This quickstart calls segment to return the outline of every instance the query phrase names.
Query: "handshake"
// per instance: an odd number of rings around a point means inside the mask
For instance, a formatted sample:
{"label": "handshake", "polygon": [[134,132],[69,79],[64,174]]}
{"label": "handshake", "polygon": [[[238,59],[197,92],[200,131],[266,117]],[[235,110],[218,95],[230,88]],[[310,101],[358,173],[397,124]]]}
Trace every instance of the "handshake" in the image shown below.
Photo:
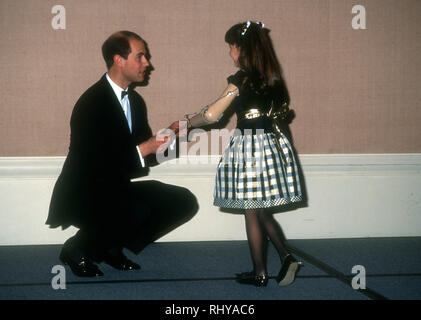
{"label": "handshake", "polygon": [[202,108],[200,112],[193,114],[186,115],[186,120],[177,121],[171,124],[168,128],[160,130],[157,135],[154,136],[145,142],[139,145],[139,149],[143,156],[153,153],[158,154],[163,153],[169,147],[173,147],[175,143],[176,138],[180,137],[184,137],[189,129],[201,127],[218,122],[222,118],[223,113],[237,95],[238,97],[238,89],[234,84],[230,83],[229,84],[220,97],[212,103]]}
{"label": "handshake", "polygon": [[168,128],[159,130],[158,133],[153,136],[138,146],[142,156],[146,156],[150,154],[160,154],[165,152],[168,148],[173,149],[177,138],[181,137],[185,137],[187,134],[187,120],[180,120],[172,123]]}

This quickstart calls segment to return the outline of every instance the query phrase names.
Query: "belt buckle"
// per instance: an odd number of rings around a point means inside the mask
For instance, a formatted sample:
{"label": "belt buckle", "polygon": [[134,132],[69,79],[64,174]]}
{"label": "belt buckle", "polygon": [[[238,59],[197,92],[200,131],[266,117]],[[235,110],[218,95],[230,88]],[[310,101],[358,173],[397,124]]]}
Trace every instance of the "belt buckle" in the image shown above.
{"label": "belt buckle", "polygon": [[259,110],[254,109],[253,111],[253,109],[251,110],[247,113],[246,114],[246,118],[248,119],[252,119],[257,118],[263,115],[262,114]]}
{"label": "belt buckle", "polygon": [[260,114],[256,113],[248,113],[250,114],[246,114],[246,118],[248,119],[252,119],[256,118],[260,116]]}

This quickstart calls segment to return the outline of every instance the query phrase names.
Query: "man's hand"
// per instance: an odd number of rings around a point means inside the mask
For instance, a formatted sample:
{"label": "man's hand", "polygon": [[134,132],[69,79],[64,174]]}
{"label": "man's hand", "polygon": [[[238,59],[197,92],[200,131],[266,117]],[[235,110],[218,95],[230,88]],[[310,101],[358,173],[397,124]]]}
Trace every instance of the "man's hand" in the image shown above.
{"label": "man's hand", "polygon": [[139,149],[143,157],[145,157],[150,154],[163,153],[167,148],[170,140],[168,135],[166,135],[158,134],[153,136],[146,141],[139,145]]}
{"label": "man's hand", "polygon": [[167,128],[171,130],[172,130],[177,138],[186,136],[187,134],[187,121],[185,120],[179,120],[174,122]]}
{"label": "man's hand", "polygon": [[140,153],[141,151],[142,156],[146,156],[150,154],[163,153],[175,139],[179,137],[183,137],[187,135],[187,120],[180,120],[172,123],[167,129],[163,129],[146,141],[139,145]]}
{"label": "man's hand", "polygon": [[172,142],[175,141],[176,137],[172,129],[166,128],[168,129],[164,129],[160,130],[156,135],[156,138],[160,145],[157,150],[156,153],[161,153],[165,152]]}
{"label": "man's hand", "polygon": [[178,133],[180,128],[179,121],[176,121],[174,122],[167,128],[173,131],[176,135],[176,137]]}

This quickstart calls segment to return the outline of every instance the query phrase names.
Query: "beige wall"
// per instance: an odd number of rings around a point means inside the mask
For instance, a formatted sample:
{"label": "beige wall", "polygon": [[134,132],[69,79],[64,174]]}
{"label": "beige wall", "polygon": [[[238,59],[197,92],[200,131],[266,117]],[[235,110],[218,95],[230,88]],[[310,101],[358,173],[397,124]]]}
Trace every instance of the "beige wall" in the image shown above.
{"label": "beige wall", "polygon": [[[79,96],[105,72],[105,66],[100,53],[100,46],[107,36],[116,30],[127,29],[137,32],[148,42],[152,57],[151,61],[155,68],[148,86],[137,89],[147,102],[151,127],[156,130],[212,101],[225,85],[226,77],[235,71],[224,40],[225,31],[233,24],[249,19],[263,21],[270,31],[283,68],[297,116],[292,126],[296,147],[300,153],[421,153],[421,89],[421,0],[286,0],[119,0],[60,0],[0,0],[0,157],[13,156],[58,156],[67,154],[69,138],[69,119],[74,104]],[[352,30],[352,7],[357,4],[365,5],[367,24],[367,30]],[[52,16],[51,9],[58,3],[66,8],[66,30],[54,30],[51,25]],[[235,126],[235,115],[228,124],[229,129]]]}

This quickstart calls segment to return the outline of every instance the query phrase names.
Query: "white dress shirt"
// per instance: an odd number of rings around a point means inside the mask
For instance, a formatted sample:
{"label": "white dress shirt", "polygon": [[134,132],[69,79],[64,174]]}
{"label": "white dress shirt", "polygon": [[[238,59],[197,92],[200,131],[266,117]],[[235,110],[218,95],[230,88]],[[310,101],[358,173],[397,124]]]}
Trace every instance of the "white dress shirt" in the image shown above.
{"label": "white dress shirt", "polygon": [[[127,118],[128,112],[130,117],[130,102],[127,95],[122,99],[121,100],[121,95],[122,91],[127,91],[128,88],[124,89],[120,87],[114,82],[112,80],[109,76],[107,72],[106,74],[106,78],[110,84],[113,90],[116,95],[118,100],[120,103],[127,120]],[[140,160],[143,168],[144,166],[145,168],[145,163],[139,148],[140,147],[136,146],[136,149],[139,155]],[[131,123],[129,122],[128,124],[131,132]]]}

